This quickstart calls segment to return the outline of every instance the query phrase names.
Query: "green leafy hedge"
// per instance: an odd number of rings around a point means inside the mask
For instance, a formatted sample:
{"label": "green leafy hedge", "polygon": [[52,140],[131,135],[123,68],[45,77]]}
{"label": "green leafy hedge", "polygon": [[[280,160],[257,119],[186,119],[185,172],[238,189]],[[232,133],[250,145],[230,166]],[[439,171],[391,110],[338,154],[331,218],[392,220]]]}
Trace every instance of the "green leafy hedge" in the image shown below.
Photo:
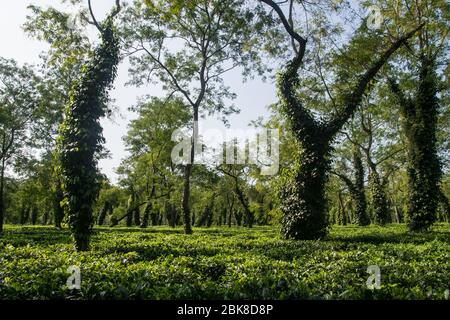
{"label": "green leafy hedge", "polygon": [[[0,239],[0,299],[253,299],[446,299],[450,285],[450,225],[438,223],[429,234],[409,234],[405,225],[389,225],[383,228],[375,226],[364,227],[346,226],[334,227],[327,239],[320,241],[301,241],[281,240],[277,229],[269,227],[241,228],[199,228],[193,235],[184,236],[181,229],[158,227],[147,230],[127,228],[95,228],[92,240],[92,250],[88,252],[74,252],[69,232],[46,227],[17,227],[7,226],[5,234]],[[70,265],[81,266],[81,291],[69,290],[65,284],[69,275],[66,271]],[[366,281],[369,276],[366,272],[368,265],[378,265],[381,270],[381,288],[373,290],[367,288]]]}

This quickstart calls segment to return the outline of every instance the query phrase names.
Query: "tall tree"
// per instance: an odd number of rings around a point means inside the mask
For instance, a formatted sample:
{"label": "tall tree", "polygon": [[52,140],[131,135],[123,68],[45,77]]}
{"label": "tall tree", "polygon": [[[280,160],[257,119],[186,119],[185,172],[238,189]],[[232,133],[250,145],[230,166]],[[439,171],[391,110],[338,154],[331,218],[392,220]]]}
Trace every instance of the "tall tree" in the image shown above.
{"label": "tall tree", "polygon": [[116,7],[100,25],[92,13],[91,3],[88,1],[93,21],[101,36],[101,42],[94,51],[90,60],[82,67],[80,77],[73,87],[70,93],[70,100],[66,107],[64,120],[60,127],[59,146],[61,173],[66,206],[68,214],[68,222],[75,241],[75,246],[78,251],[88,251],[91,232],[93,223],[92,206],[98,194],[100,185],[97,166],[98,156],[102,149],[102,129],[99,122],[100,118],[105,116],[106,105],[108,98],[108,90],[111,86],[115,78],[119,61],[119,44],[114,25],[114,18],[121,9],[119,0],[116,0]]}
{"label": "tall tree", "polygon": [[409,191],[408,208],[409,228],[413,231],[426,231],[437,220],[437,210],[440,198],[440,189],[439,184],[441,176],[441,170],[440,163],[437,152],[437,143],[436,138],[438,109],[437,84],[433,61],[429,61],[424,56],[421,61],[419,82],[414,102],[404,96],[396,83],[392,80],[391,85],[393,92],[397,94],[404,118],[404,128],[407,138]]}
{"label": "tall tree", "polygon": [[245,66],[251,59],[253,65],[258,65],[258,56],[251,46],[255,41],[252,36],[257,28],[255,24],[256,14],[244,6],[244,2],[236,0],[178,0],[169,2],[165,1],[137,1],[127,10],[123,23],[125,36],[131,57],[133,84],[139,84],[150,79],[158,79],[163,83],[163,87],[169,96],[175,95],[182,98],[186,107],[192,111],[192,133],[190,150],[183,151],[191,155],[184,168],[184,181],[182,202],[184,229],[186,234],[192,234],[190,210],[190,200],[191,177],[198,137],[198,123],[200,116],[217,112],[226,115],[236,111],[233,105],[227,107],[227,102],[235,97],[223,81],[222,75],[239,66]]}
{"label": "tall tree", "polygon": [[38,86],[39,79],[31,68],[28,66],[19,67],[15,61],[0,58],[0,232],[3,232],[3,226],[5,207],[4,199],[5,177],[8,165],[10,165],[12,160],[18,157],[22,154],[23,149],[32,143],[33,133],[37,131],[34,120],[38,119],[42,116],[39,101],[40,94]]}
{"label": "tall tree", "polygon": [[242,207],[244,213],[245,223],[246,227],[252,228],[255,218],[255,214],[250,205],[249,199],[245,190],[244,191],[245,182],[242,178],[245,172],[246,168],[241,165],[230,165],[224,164],[216,168],[231,179],[234,186],[233,191],[235,195]]}
{"label": "tall tree", "polygon": [[281,207],[283,213],[282,228],[283,237],[297,239],[315,239],[323,237],[327,234],[327,219],[324,193],[329,167],[331,149],[330,145],[337,134],[357,109],[370,82],[393,53],[398,49],[422,27],[422,25],[415,28],[396,40],[383,52],[376,58],[372,58],[372,62],[366,70],[361,72],[357,78],[343,92],[338,112],[328,120],[316,119],[309,109],[305,107],[296,93],[299,85],[298,69],[303,65],[307,44],[307,39],[299,35],[294,29],[292,19],[287,19],[283,11],[277,3],[271,0],[259,0],[269,6],[275,11],[289,35],[293,43],[295,56],[278,75],[277,86],[281,109],[286,116],[292,131],[301,146],[299,153],[299,162],[291,175],[290,184],[283,189],[280,196],[283,200]]}
{"label": "tall tree", "polygon": [[[408,223],[410,231],[427,231],[436,220],[438,205],[441,193],[440,182],[442,173],[438,150],[438,128],[440,109],[440,99],[445,104],[445,98],[448,94],[448,75],[446,80],[445,69],[448,68],[448,45],[449,19],[448,2],[439,0],[428,0],[424,1],[407,1],[398,5],[395,9],[389,11],[391,20],[403,25],[426,22],[425,27],[419,31],[416,40],[410,44],[399,59],[408,60],[407,64],[401,65],[392,63],[389,75],[391,88],[396,97],[402,116],[403,130],[407,140],[406,144],[408,159],[407,163],[408,183]],[[394,31],[396,27],[391,23],[390,28]]]}
{"label": "tall tree", "polygon": [[349,170],[347,166],[344,166],[343,170],[336,169],[331,172],[339,177],[346,185],[355,204],[354,223],[361,226],[365,226],[370,224],[370,219],[367,212],[367,201],[365,193],[365,189],[364,180],[365,176],[361,153],[359,146],[353,146],[352,151],[352,163],[354,175],[353,179],[347,176],[343,171]]}
{"label": "tall tree", "polygon": [[[44,41],[49,44],[49,49],[40,55],[42,61],[40,70],[44,87],[42,99],[42,103],[45,107],[45,117],[39,120],[38,133],[42,139],[42,147],[47,154],[53,154],[52,161],[50,165],[53,169],[52,181],[54,225],[60,229],[64,216],[64,209],[60,206],[64,198],[61,183],[61,179],[58,169],[58,158],[56,148],[56,139],[58,128],[63,118],[64,106],[69,102],[69,94],[74,82],[78,78],[83,62],[88,56],[91,51],[91,45],[84,29],[88,22],[87,18],[70,21],[70,15],[51,7],[45,9],[31,4],[28,8],[32,14],[27,15],[27,19],[23,27],[27,35],[40,41]],[[79,12],[80,16],[86,16],[87,8]]]}

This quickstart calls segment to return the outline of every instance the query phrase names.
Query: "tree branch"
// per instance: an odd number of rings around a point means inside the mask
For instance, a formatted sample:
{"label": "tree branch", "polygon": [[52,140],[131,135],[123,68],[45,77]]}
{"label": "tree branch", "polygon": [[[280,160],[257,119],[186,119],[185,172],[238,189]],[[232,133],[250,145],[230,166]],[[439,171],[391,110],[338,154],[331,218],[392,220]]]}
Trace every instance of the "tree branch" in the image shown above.
{"label": "tree branch", "polygon": [[418,26],[394,42],[381,56],[360,78],[352,92],[347,93],[344,99],[344,107],[343,111],[327,124],[329,136],[334,136],[343,126],[351,116],[359,105],[366,89],[371,80],[373,79],[381,68],[387,61],[394,52],[398,49],[419,30],[425,25],[423,23]]}
{"label": "tree branch", "polygon": [[262,2],[268,5],[273,8],[273,9],[278,15],[286,30],[292,38],[296,40],[299,44],[299,47],[296,60],[299,61],[299,65],[303,59],[305,52],[307,40],[299,35],[293,28],[288,21],[285,16],[278,4],[271,0],[259,0]]}

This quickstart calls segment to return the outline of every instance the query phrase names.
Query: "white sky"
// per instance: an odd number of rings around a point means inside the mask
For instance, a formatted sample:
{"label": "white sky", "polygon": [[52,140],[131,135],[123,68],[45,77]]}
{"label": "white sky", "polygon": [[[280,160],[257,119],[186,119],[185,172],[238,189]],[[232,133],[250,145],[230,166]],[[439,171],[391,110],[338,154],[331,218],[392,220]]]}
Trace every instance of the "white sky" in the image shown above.
{"label": "white sky", "polygon": [[[14,0],[10,1],[3,1],[0,10],[0,56],[16,60],[20,63],[36,64],[40,62],[39,53],[47,49],[47,45],[31,39],[26,36],[21,28],[28,13],[27,6],[33,4],[45,7],[52,6],[69,12],[74,9],[69,5],[61,5],[60,0]],[[126,155],[122,138],[126,134],[128,122],[137,116],[126,109],[135,104],[139,96],[148,94],[158,96],[164,94],[158,86],[153,86],[137,88],[125,87],[128,77],[128,64],[125,60],[119,67],[118,77],[115,82],[115,88],[111,93],[111,97],[115,100],[115,104],[119,109],[120,115],[116,115],[114,120],[106,119],[102,121],[107,148],[111,151],[112,158],[100,161],[101,170],[114,182],[118,181],[115,169]],[[225,82],[237,94],[237,98],[234,102],[241,110],[240,114],[229,117],[231,128],[244,129],[250,121],[268,114],[266,107],[276,101],[275,88],[274,84],[269,82],[265,83],[258,79],[242,83],[241,75],[238,70],[233,70],[224,76]],[[96,15],[100,20],[114,5],[115,0],[94,0],[92,2]],[[220,122],[214,119],[205,119],[203,125],[205,127],[220,128],[224,127]]]}

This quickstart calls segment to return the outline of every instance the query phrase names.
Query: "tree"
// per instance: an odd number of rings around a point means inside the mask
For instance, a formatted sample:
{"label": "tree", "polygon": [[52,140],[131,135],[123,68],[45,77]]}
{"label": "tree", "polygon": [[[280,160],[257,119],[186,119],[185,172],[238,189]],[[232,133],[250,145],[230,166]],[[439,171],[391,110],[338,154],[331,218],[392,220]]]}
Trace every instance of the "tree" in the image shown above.
{"label": "tree", "polygon": [[288,20],[279,5],[271,0],[260,0],[275,11],[289,35],[293,43],[295,56],[278,75],[277,84],[280,108],[287,118],[290,128],[301,146],[299,153],[299,162],[290,177],[290,183],[282,191],[280,196],[283,201],[281,207],[283,213],[282,226],[282,232],[285,238],[302,239],[316,239],[324,237],[327,233],[327,223],[324,192],[328,173],[331,153],[331,143],[337,134],[357,109],[370,82],[393,53],[398,49],[422,27],[422,25],[415,28],[396,40],[377,58],[372,58],[372,62],[368,68],[360,73],[356,79],[345,79],[352,80],[351,84],[342,94],[341,107],[334,116],[327,120],[316,119],[300,100],[296,94],[299,84],[298,70],[302,65],[306,51],[307,39],[299,35],[294,29],[292,20]]}
{"label": "tree", "polygon": [[[23,27],[26,34],[35,39],[47,42],[50,46],[49,50],[41,55],[42,61],[41,68],[43,91],[41,102],[45,109],[45,116],[40,119],[33,119],[39,122],[37,129],[42,141],[42,146],[47,154],[53,154],[52,161],[49,165],[53,168],[52,183],[54,225],[59,229],[64,218],[64,208],[60,205],[64,198],[58,166],[58,157],[56,147],[56,139],[58,128],[63,120],[64,106],[69,102],[69,94],[80,72],[84,61],[91,51],[91,45],[83,29],[87,23],[87,19],[78,19],[76,23],[69,23],[70,15],[50,7],[45,9],[31,4],[28,8],[31,12]],[[83,10],[79,15],[84,16],[88,13]]]}
{"label": "tree", "polygon": [[[364,167],[362,161],[361,152],[359,146],[354,146],[352,149],[352,161],[354,173],[353,179],[349,178],[345,173],[340,170],[333,170],[332,173],[339,177],[346,185],[351,195],[356,207],[354,217],[354,223],[361,226],[365,226],[371,223],[367,212],[367,201],[365,193],[364,178],[365,178]],[[345,167],[343,168],[346,170],[349,168]]]}
{"label": "tree", "polygon": [[[61,173],[63,182],[64,200],[68,215],[68,222],[75,241],[75,246],[78,251],[88,251],[91,231],[93,223],[92,206],[99,192],[99,176],[97,168],[97,162],[98,156],[102,149],[102,129],[98,120],[105,115],[108,90],[111,86],[115,78],[119,61],[119,42],[115,33],[114,18],[120,11],[120,2],[116,0],[116,7],[100,25],[92,13],[92,19],[101,35],[101,41],[95,50],[90,60],[82,67],[80,77],[70,92],[70,99],[65,110],[65,117],[59,131],[60,136],[58,136]],[[89,7],[92,11],[89,0]]]}
{"label": "tree", "polygon": [[182,203],[184,230],[186,234],[192,233],[189,201],[190,197],[191,177],[198,135],[198,123],[200,116],[210,113],[218,112],[224,116],[236,111],[234,106],[227,107],[227,100],[233,99],[234,95],[223,82],[222,75],[230,70],[240,66],[244,67],[251,58],[254,66],[258,66],[258,56],[252,48],[252,36],[257,28],[255,24],[256,14],[244,6],[243,1],[231,0],[213,0],[209,1],[199,0],[178,0],[169,2],[165,1],[145,1],[145,6],[141,1],[137,1],[126,12],[123,22],[124,34],[129,50],[133,55],[130,59],[131,65],[132,83],[139,85],[148,80],[159,79],[169,97],[175,95],[181,98],[186,106],[192,111],[192,133],[190,150],[183,151],[191,155],[184,168],[184,181]]}
{"label": "tree", "polygon": [[406,98],[401,92],[398,85],[394,82],[391,82],[391,86],[394,93],[398,95],[404,118],[404,129],[408,139],[407,147],[408,153],[409,200],[408,203],[409,228],[413,231],[426,231],[436,221],[437,211],[440,195],[439,183],[441,176],[441,171],[440,162],[437,153],[436,129],[437,123],[438,107],[436,77],[433,64],[433,61],[429,61],[424,57],[421,63],[419,81],[416,96],[414,102]]}
{"label": "tree", "polygon": [[[407,2],[396,9],[389,11],[391,20],[401,24],[426,22],[424,28],[418,32],[416,40],[412,42],[399,58],[409,61],[404,65],[397,65],[398,60],[393,62],[388,76],[390,85],[400,109],[402,117],[403,131],[406,137],[408,186],[408,226],[411,231],[427,231],[436,220],[438,205],[440,197],[440,182],[442,174],[441,165],[438,152],[438,128],[440,112],[440,101],[446,106],[445,100],[448,95],[448,80],[443,69],[448,67],[448,43],[447,39],[449,29],[448,2],[439,0]],[[387,26],[393,31],[396,27],[391,24]]]}
{"label": "tree", "polygon": [[0,58],[0,160],[0,232],[3,232],[3,226],[5,207],[4,201],[5,183],[5,174],[7,167],[13,159],[20,158],[23,149],[32,144],[32,136],[36,129],[34,120],[39,119],[41,110],[39,103],[40,92],[37,84],[39,80],[30,66],[19,67],[15,61]]}
{"label": "tree", "polygon": [[233,182],[234,188],[233,186],[233,191],[235,195],[242,207],[244,213],[245,221],[245,225],[250,228],[252,228],[255,218],[255,214],[252,209],[247,195],[243,189],[245,182],[240,176],[242,176],[246,168],[239,165],[226,165],[226,164],[218,167],[217,169],[225,175],[229,177]]}

